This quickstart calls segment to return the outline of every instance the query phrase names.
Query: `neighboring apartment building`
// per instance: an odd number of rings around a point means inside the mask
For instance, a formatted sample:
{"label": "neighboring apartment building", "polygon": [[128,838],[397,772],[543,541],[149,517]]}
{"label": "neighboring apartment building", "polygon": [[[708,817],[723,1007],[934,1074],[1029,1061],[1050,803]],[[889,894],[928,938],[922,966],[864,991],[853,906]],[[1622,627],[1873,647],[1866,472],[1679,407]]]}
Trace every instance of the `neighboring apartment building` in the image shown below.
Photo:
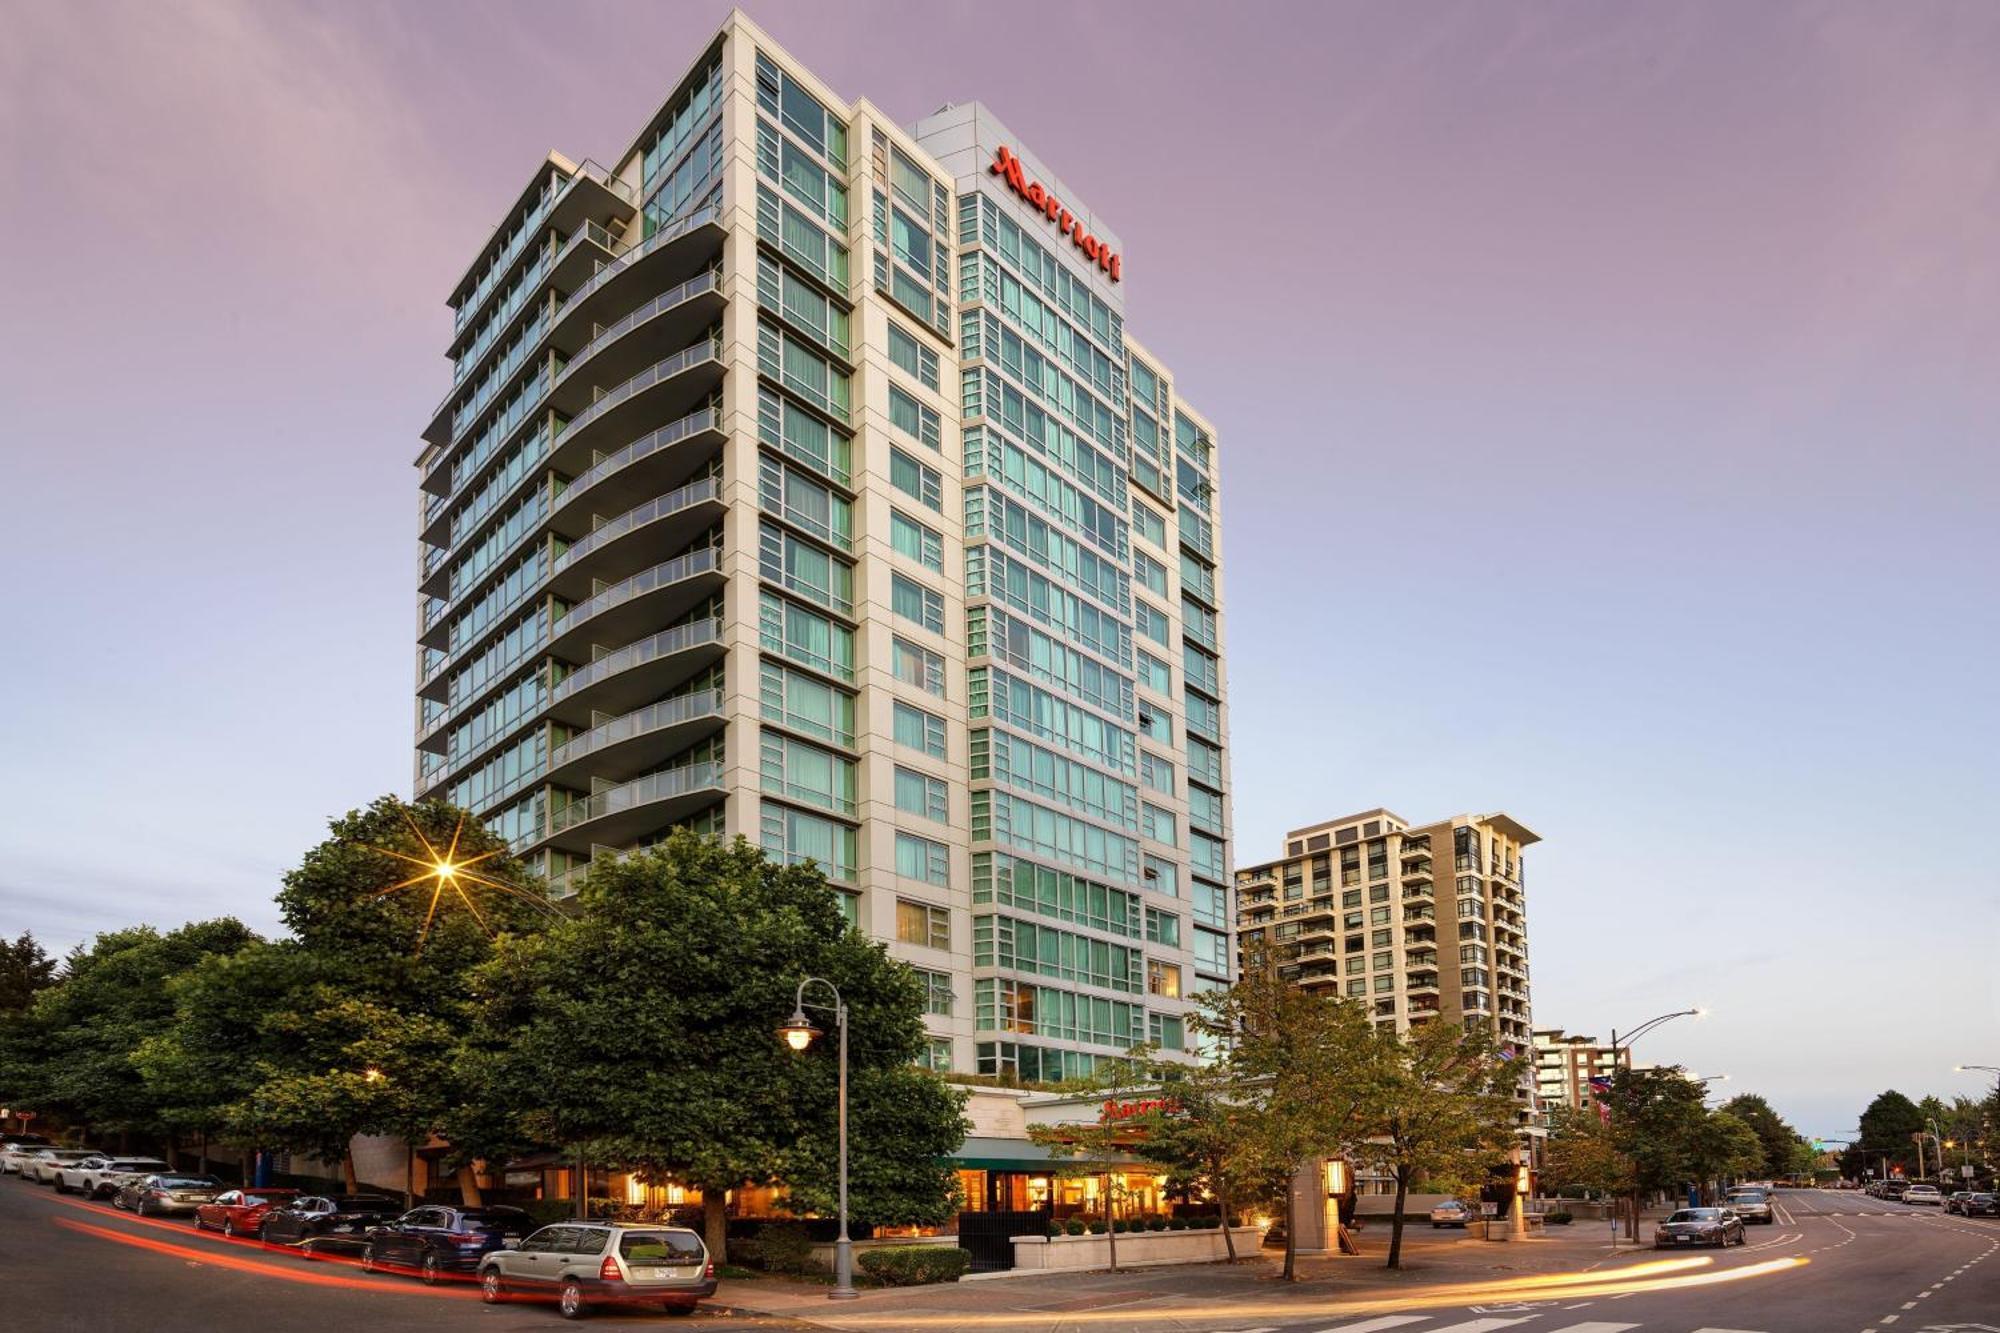
{"label": "neighboring apartment building", "polygon": [[1378,1025],[1405,1029],[1440,1017],[1489,1027],[1502,1047],[1526,1052],[1532,1033],[1523,879],[1523,851],[1540,837],[1505,814],[1465,815],[1416,826],[1387,810],[1377,809],[1290,832],[1283,859],[1237,870],[1239,949],[1246,966],[1259,960],[1304,987],[1327,990],[1366,1004]]}
{"label": "neighboring apartment building", "polygon": [[906,132],[866,101],[843,101],[740,14],[732,14],[613,168],[546,159],[451,292],[453,386],[422,435],[416,791],[473,809],[563,895],[596,857],[645,846],[678,826],[753,839],[775,858],[820,864],[856,925],[929,976],[933,1066],[1040,1080],[1075,1075],[1142,1040],[1184,1048],[1190,995],[1230,978],[1225,677],[1214,431],[1122,324],[1124,282],[1172,280],[1129,268],[1116,235],[983,107],[950,105]]}
{"label": "neighboring apartment building", "polygon": [[1609,1078],[1614,1067],[1633,1068],[1629,1049],[1621,1049],[1615,1055],[1608,1045],[1600,1045],[1594,1037],[1566,1034],[1560,1029],[1535,1029],[1533,1035],[1537,1091],[1544,1110],[1560,1105],[1576,1110],[1587,1109],[1598,1101],[1589,1082],[1594,1077]]}

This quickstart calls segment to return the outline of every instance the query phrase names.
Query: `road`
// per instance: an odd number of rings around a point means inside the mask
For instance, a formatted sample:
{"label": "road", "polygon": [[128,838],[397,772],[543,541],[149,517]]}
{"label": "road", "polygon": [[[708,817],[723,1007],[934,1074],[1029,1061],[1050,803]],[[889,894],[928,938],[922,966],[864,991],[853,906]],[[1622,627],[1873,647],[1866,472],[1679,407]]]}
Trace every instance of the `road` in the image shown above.
{"label": "road", "polygon": [[[1785,1190],[1774,1225],[1752,1230],[1750,1244],[1717,1255],[1608,1253],[1581,1232],[1562,1241],[1563,1271],[1516,1272],[1441,1264],[1403,1278],[1346,1260],[1332,1279],[1284,1287],[1253,1267],[1163,1269],[1145,1273],[1034,1278],[868,1294],[852,1305],[805,1310],[813,1324],[714,1311],[685,1321],[650,1312],[603,1312],[594,1317],[614,1326],[695,1327],[723,1317],[738,1328],[839,1328],[850,1333],[943,1333],[973,1329],[996,1333],[1501,1333],[2000,1333],[2000,1221],[1962,1219],[1846,1193]],[[0,1183],[0,1328],[12,1333],[67,1331],[173,1333],[246,1326],[266,1330],[549,1330],[558,1316],[546,1305],[485,1307],[468,1288],[440,1289],[198,1234],[183,1222],[133,1218],[11,1180]]]}
{"label": "road", "polygon": [[[0,1179],[0,1332],[17,1333],[210,1333],[227,1329],[348,1333],[411,1330],[444,1333],[473,1328],[483,1333],[550,1333],[563,1323],[553,1305],[530,1303],[486,1306],[470,1283],[432,1289],[411,1278],[362,1273],[350,1262],[310,1262],[288,1252],[267,1252],[258,1243],[195,1231],[188,1220],[138,1217],[65,1196],[10,1176]],[[680,1319],[655,1311],[606,1311],[591,1316],[608,1327],[698,1328],[725,1316],[715,1311]],[[796,1321],[734,1317],[732,1328],[805,1329]]]}

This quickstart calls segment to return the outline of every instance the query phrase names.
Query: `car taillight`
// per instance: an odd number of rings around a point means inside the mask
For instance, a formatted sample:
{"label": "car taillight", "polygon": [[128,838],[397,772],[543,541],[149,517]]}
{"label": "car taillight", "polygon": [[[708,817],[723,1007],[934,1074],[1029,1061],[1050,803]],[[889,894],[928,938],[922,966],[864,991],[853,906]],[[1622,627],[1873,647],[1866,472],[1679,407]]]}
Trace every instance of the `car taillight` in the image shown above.
{"label": "car taillight", "polygon": [[704,1277],[708,1279],[714,1279],[716,1275],[715,1264],[711,1258],[706,1264]]}
{"label": "car taillight", "polygon": [[620,1280],[621,1274],[615,1257],[607,1255],[603,1260],[600,1266],[599,1276],[601,1280],[610,1281]]}

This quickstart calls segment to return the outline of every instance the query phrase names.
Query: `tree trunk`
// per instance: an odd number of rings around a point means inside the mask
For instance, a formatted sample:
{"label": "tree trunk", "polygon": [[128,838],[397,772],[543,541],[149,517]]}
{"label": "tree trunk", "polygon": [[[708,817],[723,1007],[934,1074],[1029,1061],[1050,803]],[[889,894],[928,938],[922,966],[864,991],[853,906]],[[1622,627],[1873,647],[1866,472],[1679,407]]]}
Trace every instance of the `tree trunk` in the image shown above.
{"label": "tree trunk", "polygon": [[1287,1282],[1296,1281],[1297,1220],[1295,1172],[1294,1178],[1288,1179],[1285,1188],[1285,1217],[1286,1227],[1285,1250],[1282,1277]]}
{"label": "tree trunk", "polygon": [[1104,1208],[1110,1272],[1118,1272],[1116,1248],[1116,1221],[1113,1209],[1112,1178],[1109,1172],[1103,1175],[1104,1195]]}
{"label": "tree trunk", "polygon": [[1405,1223],[1404,1210],[1407,1198],[1410,1173],[1407,1167],[1399,1166],[1395,1172],[1396,1194],[1391,1229],[1391,1236],[1386,1267],[1390,1269],[1400,1269],[1400,1250]]}
{"label": "tree trunk", "polygon": [[198,1173],[204,1176],[208,1175],[210,1169],[209,1136],[205,1130],[199,1134],[199,1164]]}
{"label": "tree trunk", "polygon": [[1627,1219],[1627,1238],[1636,1242],[1639,1237],[1639,1226],[1643,1195],[1642,1191],[1635,1189],[1631,1194],[1629,1201],[1630,1210]]}
{"label": "tree trunk", "polygon": [[462,1203],[469,1208],[475,1208],[483,1206],[483,1196],[477,1181],[476,1172],[470,1163],[458,1167],[456,1179],[461,1192]]}
{"label": "tree trunk", "polygon": [[1233,1237],[1231,1210],[1229,1204],[1228,1181],[1226,1174],[1218,1171],[1211,1174],[1215,1182],[1218,1202],[1221,1212],[1228,1262],[1235,1263],[1238,1259]]}
{"label": "tree trunk", "polygon": [[727,1226],[725,1192],[720,1189],[712,1189],[704,1185],[702,1189],[704,1239],[712,1261],[719,1265],[726,1263],[727,1245],[726,1230]]}
{"label": "tree trunk", "polygon": [[359,1184],[354,1162],[351,1143],[343,1151],[341,1164],[346,1192],[352,1193],[358,1192]]}

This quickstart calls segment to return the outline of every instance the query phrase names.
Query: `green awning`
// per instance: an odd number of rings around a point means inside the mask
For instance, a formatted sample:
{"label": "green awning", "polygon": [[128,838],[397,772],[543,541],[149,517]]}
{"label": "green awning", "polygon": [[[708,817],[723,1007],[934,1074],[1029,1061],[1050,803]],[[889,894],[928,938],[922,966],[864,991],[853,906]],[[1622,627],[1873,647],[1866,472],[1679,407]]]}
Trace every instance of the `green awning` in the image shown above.
{"label": "green awning", "polygon": [[961,1144],[960,1149],[947,1160],[954,1168],[971,1170],[1027,1171],[1052,1175],[1065,1167],[1073,1169],[1085,1165],[1125,1166],[1141,1164],[1139,1159],[1123,1154],[1114,1154],[1099,1158],[1062,1158],[1053,1156],[1046,1147],[1025,1139],[970,1137]]}

